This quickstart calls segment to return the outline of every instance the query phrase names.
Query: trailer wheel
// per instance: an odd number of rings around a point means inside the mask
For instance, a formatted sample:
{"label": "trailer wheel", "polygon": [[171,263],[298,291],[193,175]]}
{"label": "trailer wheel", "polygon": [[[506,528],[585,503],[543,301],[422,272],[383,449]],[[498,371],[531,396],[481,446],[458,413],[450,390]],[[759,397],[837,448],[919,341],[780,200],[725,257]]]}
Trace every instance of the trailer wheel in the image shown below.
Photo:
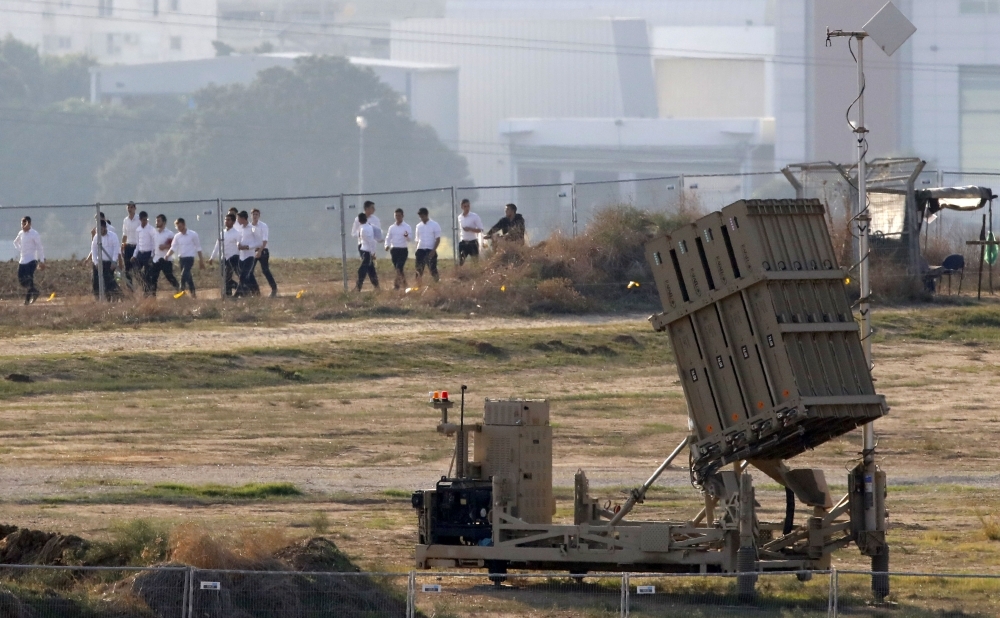
{"label": "trailer wheel", "polygon": [[755,599],[755,587],[758,577],[756,573],[757,565],[755,548],[751,547],[740,547],[737,552],[737,596],[739,601],[743,603],[752,603]]}
{"label": "trailer wheel", "polygon": [[507,561],[496,560],[494,561],[486,561],[485,565],[489,574],[489,580],[493,583],[495,587],[499,588],[502,583],[506,581],[507,568],[508,564]]}
{"label": "trailer wheel", "polygon": [[885,546],[882,553],[878,555],[872,556],[872,590],[875,603],[883,603],[890,592],[890,584],[888,572],[889,568],[889,547]]}
{"label": "trailer wheel", "polygon": [[801,571],[796,573],[796,576],[799,582],[806,582],[811,581],[813,577],[813,573],[808,571]]}

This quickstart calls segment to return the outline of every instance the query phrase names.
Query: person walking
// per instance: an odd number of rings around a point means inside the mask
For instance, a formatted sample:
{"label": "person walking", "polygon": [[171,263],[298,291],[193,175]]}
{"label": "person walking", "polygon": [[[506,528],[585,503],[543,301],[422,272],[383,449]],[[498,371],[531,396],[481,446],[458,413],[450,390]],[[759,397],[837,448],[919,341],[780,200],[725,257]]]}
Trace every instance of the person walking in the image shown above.
{"label": "person walking", "polygon": [[130,200],[126,206],[127,214],[123,221],[121,243],[122,241],[122,256],[124,271],[124,279],[127,287],[134,292],[135,288],[133,280],[133,271],[135,268],[133,258],[137,249],[137,241],[138,229],[140,225],[140,218],[136,216],[136,204]]}
{"label": "person walking", "polygon": [[[381,230],[382,230],[379,218],[375,214],[375,203],[369,200],[364,202],[363,207],[363,213],[365,216],[368,224],[372,226],[376,241],[380,240]],[[359,239],[360,229],[361,224],[359,214],[354,221],[352,228],[352,235],[355,239]],[[361,250],[359,241],[359,256]]]}
{"label": "person walking", "polygon": [[510,203],[505,206],[505,216],[486,233],[485,238],[492,238],[498,234],[506,241],[518,244],[524,244],[525,240],[525,221],[522,215],[518,214],[516,204]]}
{"label": "person walking", "polygon": [[25,305],[33,304],[40,294],[34,283],[34,276],[36,269],[41,270],[45,268],[43,248],[39,233],[33,229],[30,216],[24,216],[21,221],[21,229],[13,242],[14,246],[19,251],[18,282],[26,290]]}
{"label": "person walking", "polygon": [[259,230],[253,226],[249,224],[249,214],[245,211],[240,211],[237,218],[237,225],[241,226],[238,248],[239,252],[240,280],[235,295],[236,297],[257,296],[261,295],[254,273],[256,259],[259,255],[262,244]]}
{"label": "person walking", "polygon": [[260,216],[260,209],[254,208],[251,212],[251,225],[260,228],[260,233],[262,241],[262,247],[258,261],[260,265],[261,271],[271,288],[270,298],[277,297],[277,286],[274,278],[269,268],[269,253],[268,242],[269,230],[267,224],[259,220]]}
{"label": "person walking", "polygon": [[100,281],[103,276],[105,298],[109,301],[120,300],[122,295],[114,276],[120,257],[120,242],[116,234],[110,228],[106,221],[102,219],[99,224],[99,233],[95,234],[92,240],[91,253],[93,266],[92,277],[92,286],[95,299],[100,300]]}
{"label": "person walking", "polygon": [[437,250],[441,241],[441,228],[439,224],[429,218],[429,210],[423,207],[418,210],[418,216],[421,222],[416,225],[415,233],[416,249],[415,253],[416,273],[418,285],[422,285],[422,279],[425,267],[429,268],[431,274],[435,281],[439,281],[439,275],[437,267]]}
{"label": "person walking", "polygon": [[176,233],[173,238],[167,257],[175,254],[178,256],[181,269],[180,292],[185,292],[185,285],[193,298],[197,298],[193,277],[191,272],[196,254],[199,260],[199,269],[204,270],[204,261],[199,237],[197,233],[187,228],[185,219],[179,217],[175,222]]}
{"label": "person walking", "polygon": [[156,296],[160,273],[172,285],[175,291],[179,291],[180,286],[173,273],[173,266],[168,253],[171,248],[174,236],[166,227],[166,216],[159,213],[156,218],[152,264],[148,269],[147,296]]}
{"label": "person walking", "polygon": [[148,295],[149,281],[149,271],[153,263],[153,256],[156,246],[156,228],[148,222],[148,215],[146,211],[140,211],[138,216],[139,224],[134,233],[135,250],[130,261],[132,265],[133,271],[139,280],[145,295]]}
{"label": "person walking", "polygon": [[404,220],[404,212],[401,208],[397,208],[394,213],[395,222],[386,230],[384,246],[389,252],[395,272],[394,289],[398,290],[401,286],[405,288],[407,284],[404,268],[408,258],[408,244],[412,236],[412,229]]}
{"label": "person walking", "polygon": [[461,231],[458,249],[459,261],[459,266],[463,265],[467,257],[473,258],[473,260],[478,261],[479,253],[479,235],[484,229],[482,221],[478,214],[471,212],[471,203],[469,199],[463,199],[461,202],[461,214],[458,215],[458,225]]}
{"label": "person walking", "polygon": [[[234,296],[238,285],[240,267],[239,252],[239,242],[241,231],[236,228],[237,215],[229,212],[225,218],[225,226],[222,239],[222,249],[220,257],[224,265],[224,272],[225,292],[226,296]],[[219,241],[217,240],[209,260],[209,265],[213,264],[214,258],[219,252]]]}
{"label": "person walking", "polygon": [[359,293],[361,291],[365,278],[369,278],[374,288],[379,289],[379,285],[377,273],[374,264],[374,255],[376,247],[376,242],[374,229],[367,219],[366,214],[362,213],[358,215],[359,225],[359,230],[358,234],[359,244],[359,249],[361,256],[361,264],[358,270],[358,277],[356,289]]}

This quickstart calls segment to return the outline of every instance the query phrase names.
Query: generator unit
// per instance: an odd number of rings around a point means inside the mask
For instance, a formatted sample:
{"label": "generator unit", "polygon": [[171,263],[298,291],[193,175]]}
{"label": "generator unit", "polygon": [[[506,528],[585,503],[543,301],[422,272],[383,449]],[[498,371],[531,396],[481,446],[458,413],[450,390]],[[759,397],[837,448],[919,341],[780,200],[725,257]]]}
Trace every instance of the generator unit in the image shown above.
{"label": "generator unit", "polygon": [[[804,571],[830,568],[832,552],[853,542],[881,574],[888,570],[884,473],[860,463],[848,476],[848,494],[834,502],[821,469],[793,468],[785,461],[888,413],[885,399],[876,393],[844,282],[848,274],[837,263],[821,203],[815,200],[742,200],[648,243],[646,250],[664,310],[650,319],[655,330],[669,334],[689,411],[690,432],[643,484],[631,490],[625,503],[613,508],[592,495],[585,472],[576,473],[573,522],[553,522],[552,450],[548,403],[540,400],[486,400],[482,422],[465,424],[463,385],[460,423],[449,422],[447,411],[455,405],[444,391],[432,394],[431,404],[443,414],[437,431],[456,436],[454,467],[435,487],[412,495],[420,525],[416,557],[417,568],[486,567],[497,584],[509,568],[570,571],[735,572],[740,596],[752,597],[758,571]],[[637,521],[628,517],[667,467],[684,451],[689,451],[691,483],[702,492],[705,507],[695,515],[664,521]],[[759,520],[750,466],[786,487],[785,520],[772,522]],[[873,575],[872,588],[877,600],[888,595],[888,576]],[[807,506],[806,516],[795,519],[796,504]]]}

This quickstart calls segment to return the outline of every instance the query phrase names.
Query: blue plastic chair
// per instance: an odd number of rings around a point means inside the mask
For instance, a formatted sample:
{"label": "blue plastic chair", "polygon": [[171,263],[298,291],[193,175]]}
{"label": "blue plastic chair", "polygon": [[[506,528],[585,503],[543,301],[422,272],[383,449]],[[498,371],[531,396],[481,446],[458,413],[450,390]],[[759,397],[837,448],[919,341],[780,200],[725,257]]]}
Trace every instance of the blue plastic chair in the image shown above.
{"label": "blue plastic chair", "polygon": [[957,294],[961,295],[961,289],[964,278],[964,274],[965,260],[963,255],[959,254],[952,254],[945,258],[940,267],[939,275],[947,275],[949,279],[948,293],[951,294],[951,283],[952,275],[956,273],[960,273],[960,281]]}

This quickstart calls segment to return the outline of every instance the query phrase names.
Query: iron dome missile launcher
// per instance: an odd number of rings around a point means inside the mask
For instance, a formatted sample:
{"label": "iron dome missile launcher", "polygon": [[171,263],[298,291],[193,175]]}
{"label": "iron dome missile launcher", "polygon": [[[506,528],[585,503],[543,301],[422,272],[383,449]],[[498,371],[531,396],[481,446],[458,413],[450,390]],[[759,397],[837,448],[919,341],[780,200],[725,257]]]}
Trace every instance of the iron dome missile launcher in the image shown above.
{"label": "iron dome missile launcher", "polygon": [[[609,510],[590,494],[585,472],[576,473],[573,523],[552,523],[555,506],[552,490],[552,434],[547,401],[522,399],[486,400],[482,422],[464,423],[464,386],[460,423],[449,422],[448,411],[455,403],[440,392],[431,401],[442,413],[439,432],[456,436],[454,472],[442,477],[435,489],[415,492],[411,501],[419,516],[417,568],[484,567],[498,583],[509,568],[566,571],[737,572],[740,594],[752,595],[758,571],[804,571],[829,568],[832,552],[853,542],[880,573],[888,570],[884,472],[869,473],[862,463],[848,474],[848,494],[834,502],[821,469],[794,469],[785,461],[884,415],[888,410],[884,398],[876,393],[845,286],[846,272],[838,265],[821,202],[814,200],[742,200],[648,243],[646,250],[664,310],[649,319],[655,330],[669,334],[689,411],[691,432],[641,487],[634,488],[620,509]],[[705,496],[702,512],[667,521],[642,521],[626,518],[667,466],[687,448],[689,452],[691,481]],[[775,523],[758,520],[750,465],[786,488],[786,518]],[[873,591],[879,600],[888,594],[888,576],[873,576]],[[876,510],[875,526],[866,526],[865,507]],[[796,503],[809,507],[805,517],[794,519]]]}

